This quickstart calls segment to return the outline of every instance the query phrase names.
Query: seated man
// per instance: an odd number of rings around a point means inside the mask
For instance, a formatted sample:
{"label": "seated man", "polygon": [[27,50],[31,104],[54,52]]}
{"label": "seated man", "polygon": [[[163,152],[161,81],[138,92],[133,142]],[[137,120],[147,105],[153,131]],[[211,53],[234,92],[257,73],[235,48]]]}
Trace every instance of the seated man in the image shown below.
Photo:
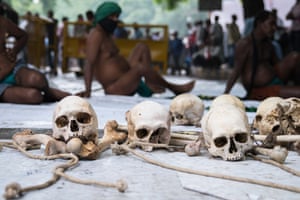
{"label": "seated man", "polygon": [[[277,58],[271,39],[276,29],[276,22],[274,16],[271,12],[263,11],[257,15],[254,22],[254,30],[250,35],[242,39],[237,43],[234,65],[234,69],[227,83],[224,93],[229,93],[234,84],[241,75],[241,82],[247,91],[247,98],[251,99],[262,100],[271,96],[279,96],[284,98],[293,97],[300,97],[300,56],[297,52],[292,52],[280,61]],[[289,81],[290,85],[286,85]]]}
{"label": "seated man", "polygon": [[[159,93],[164,92],[166,88],[177,94],[188,92],[194,87],[194,81],[182,85],[172,84],[163,79],[158,72],[151,68],[151,57],[149,49],[147,46],[141,43],[136,46],[127,60],[119,54],[119,50],[113,39],[113,34],[118,22],[118,17],[122,11],[119,5],[113,2],[105,2],[99,6],[95,14],[95,27],[91,30],[87,39],[86,50],[86,63],[84,72],[86,91],[79,94],[88,98],[91,94],[91,82],[94,77],[103,87],[106,94],[125,95],[134,95],[136,92],[145,97],[149,97],[154,93]],[[145,82],[141,79],[144,78]]]}
{"label": "seated man", "polygon": [[[70,94],[53,88],[49,88],[48,83],[46,78],[43,74],[36,70],[28,68],[26,64],[21,60],[16,61],[16,56],[21,50],[25,45],[27,41],[27,33],[21,29],[15,24],[10,20],[4,16],[4,9],[0,6],[0,76],[0,102],[16,103],[23,104],[39,104],[43,102],[50,102],[57,101]],[[12,49],[7,49],[5,45],[6,45],[6,37],[14,37],[16,40]]]}

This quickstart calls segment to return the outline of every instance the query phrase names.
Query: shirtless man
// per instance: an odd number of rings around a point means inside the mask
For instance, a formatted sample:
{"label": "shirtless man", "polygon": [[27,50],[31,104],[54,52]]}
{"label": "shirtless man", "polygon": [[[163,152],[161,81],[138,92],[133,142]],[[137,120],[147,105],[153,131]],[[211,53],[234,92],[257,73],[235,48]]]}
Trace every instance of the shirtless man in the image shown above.
{"label": "shirtless man", "polygon": [[[86,63],[84,72],[86,91],[81,93],[80,95],[86,97],[90,97],[91,93],[91,83],[93,78],[100,82],[103,87],[106,94],[125,95],[134,95],[136,92],[145,97],[149,97],[154,93],[159,93],[164,92],[166,88],[177,94],[188,92],[194,87],[194,81],[182,85],[172,84],[163,79],[151,66],[151,57],[149,49],[146,45],[139,43],[132,51],[128,59],[126,59],[119,54],[119,50],[114,41],[112,35],[117,25],[118,17],[122,11],[119,5],[113,2],[105,2],[99,6],[95,14],[95,27],[90,32],[87,40],[86,49]],[[144,76],[145,82],[141,81]]]}
{"label": "shirtless man", "polygon": [[[242,39],[237,44],[234,65],[234,69],[227,83],[224,93],[229,93],[237,79],[241,76],[241,81],[247,92],[247,98],[252,99],[261,100],[271,96],[279,96],[284,98],[291,97],[300,97],[300,56],[297,52],[292,52],[280,61],[278,59],[270,39],[273,35],[276,28],[276,22],[274,16],[269,11],[263,11],[257,15],[254,25],[254,30],[252,34]],[[294,83],[287,85],[289,81]]]}
{"label": "shirtless man", "polygon": [[[0,102],[16,103],[23,104],[39,104],[43,102],[50,102],[57,101],[70,94],[53,88],[49,88],[48,83],[46,78],[43,74],[36,70],[28,68],[26,64],[21,60],[16,59],[18,53],[23,49],[26,44],[27,40],[27,33],[21,29],[15,24],[10,20],[4,16],[4,10],[1,4],[0,5],[0,75]],[[6,37],[14,37],[16,40],[12,49],[6,48]]]}

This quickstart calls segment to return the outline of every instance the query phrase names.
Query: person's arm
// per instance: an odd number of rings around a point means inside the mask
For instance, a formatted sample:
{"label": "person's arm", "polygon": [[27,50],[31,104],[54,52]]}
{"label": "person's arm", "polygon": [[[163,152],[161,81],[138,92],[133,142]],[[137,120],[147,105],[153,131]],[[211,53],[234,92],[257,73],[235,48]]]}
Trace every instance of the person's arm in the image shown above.
{"label": "person's arm", "polygon": [[28,37],[27,33],[16,25],[11,21],[8,19],[7,18],[6,25],[9,36],[11,36],[15,37],[16,41],[13,47],[13,48],[8,51],[7,50],[7,55],[12,62],[14,62],[16,58],[16,56],[25,46],[27,42],[28,38]]}
{"label": "person's arm", "polygon": [[234,60],[234,68],[227,82],[226,87],[224,92],[225,94],[230,92],[232,88],[241,74],[245,64],[246,64],[246,61],[247,53],[244,51],[250,48],[248,46],[247,48],[247,43],[244,41],[239,41],[236,46]]}
{"label": "person's arm", "polygon": [[84,96],[86,97],[90,97],[91,93],[91,84],[93,79],[93,75],[94,69],[98,66],[95,66],[96,64],[97,57],[99,57],[101,42],[103,38],[102,33],[97,30],[91,30],[89,34],[87,39],[86,46],[86,64],[84,68],[84,72],[85,88],[86,90]]}

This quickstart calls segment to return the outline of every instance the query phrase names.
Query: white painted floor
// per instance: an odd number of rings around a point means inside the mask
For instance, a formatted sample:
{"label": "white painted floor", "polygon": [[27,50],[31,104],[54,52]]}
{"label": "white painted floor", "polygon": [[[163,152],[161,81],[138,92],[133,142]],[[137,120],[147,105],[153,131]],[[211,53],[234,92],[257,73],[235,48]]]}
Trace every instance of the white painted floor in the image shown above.
{"label": "white painted floor", "polygon": [[[83,179],[112,182],[122,179],[127,182],[128,188],[124,193],[120,193],[116,189],[76,184],[62,178],[55,184],[45,189],[24,194],[22,199],[35,200],[96,199],[183,199],[218,199],[259,200],[272,199],[276,200],[289,199],[300,199],[300,194],[283,190],[260,186],[247,183],[243,183],[178,172],[152,165],[131,154],[116,156],[108,149],[96,161],[80,161],[78,166],[66,172],[71,175]],[[248,158],[244,161],[230,162],[212,158],[204,150],[200,156],[190,157],[181,152],[168,152],[164,150],[158,150],[148,153],[137,150],[141,153],[156,160],[176,166],[207,172],[216,173],[268,181],[281,184],[300,187],[300,178],[290,174],[276,167],[259,162]],[[63,160],[45,161],[30,159],[13,149],[3,148],[0,154],[0,193],[3,194],[6,185],[13,182],[18,182],[23,187],[41,183],[49,179],[55,166],[64,162]],[[55,103],[38,105],[21,105],[0,103],[0,133],[17,128],[24,129],[28,128],[51,129],[52,125],[51,121]],[[103,128],[106,121],[114,119],[121,124],[126,124],[125,117],[125,112],[144,99],[138,96],[131,97],[123,96],[104,95],[101,85],[94,82],[93,87],[94,91],[92,97],[88,99],[96,111],[99,122],[99,129]],[[222,81],[197,80],[196,86],[191,93],[198,95],[216,96],[222,94],[226,83]],[[51,85],[75,93],[84,88],[83,80],[70,73],[51,79]],[[289,152],[285,165],[299,171],[300,157],[294,152]],[[168,107],[173,95],[169,90],[162,94],[149,98]],[[237,83],[233,89],[232,94],[243,97],[246,91]],[[169,80],[177,83],[189,81],[191,77],[181,77],[165,76]],[[257,106],[260,102],[252,101],[245,101],[246,106]],[[172,127],[172,129],[179,129],[186,130],[190,128],[199,129],[195,127]],[[251,123],[255,113],[247,113]],[[205,106],[209,106],[211,101],[204,100]],[[36,150],[32,153],[43,154],[42,150]]]}

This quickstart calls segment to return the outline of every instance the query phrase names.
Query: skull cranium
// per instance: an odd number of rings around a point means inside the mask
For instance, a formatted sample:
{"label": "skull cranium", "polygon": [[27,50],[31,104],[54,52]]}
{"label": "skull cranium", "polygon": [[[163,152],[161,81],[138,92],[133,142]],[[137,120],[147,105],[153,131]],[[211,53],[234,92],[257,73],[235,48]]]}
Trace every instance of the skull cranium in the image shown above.
{"label": "skull cranium", "polygon": [[[160,104],[152,101],[144,101],[132,107],[133,108],[126,112],[126,118],[128,126],[128,143],[141,142],[158,144],[168,144],[170,140],[170,127],[171,119],[169,111],[164,107]],[[152,151],[154,146],[149,145],[141,145],[142,149],[146,151]]]}
{"label": "skull cranium", "polygon": [[[212,103],[210,110],[206,113],[201,121],[201,124],[203,132],[204,140],[210,154],[216,157],[222,157],[223,160],[228,160],[232,161],[241,160],[245,158],[245,152],[252,148],[252,140],[250,136],[250,127],[246,113],[240,106],[242,102],[238,104],[228,102],[228,96],[224,96],[220,95],[222,96],[217,97],[216,104]],[[228,103],[221,103],[223,98],[225,98],[224,101]]]}
{"label": "skull cranium", "polygon": [[298,98],[292,97],[287,99],[286,99],[278,105],[281,107],[281,108],[283,112],[282,123],[281,123],[283,128],[284,134],[300,134],[300,99]]}
{"label": "skull cranium", "polygon": [[204,104],[202,100],[198,97],[192,94],[187,93],[176,96],[171,102],[170,105],[170,110],[172,117],[172,123],[176,125],[199,125],[204,112]]}
{"label": "skull cranium", "polygon": [[58,139],[68,142],[72,137],[78,137],[85,142],[88,141],[92,141],[97,145],[98,137],[98,122],[96,114],[89,102],[84,99],[77,96],[68,96],[61,100],[57,105],[53,114],[53,138]]}
{"label": "skull cranium", "polygon": [[281,126],[281,122],[280,118],[282,117],[282,111],[278,105],[279,104],[283,103],[284,99],[283,99],[279,97],[269,97],[262,101],[259,105],[257,109],[255,117],[253,123],[253,128],[257,129],[259,132],[259,134],[266,135],[277,132],[278,131],[282,128]]}

